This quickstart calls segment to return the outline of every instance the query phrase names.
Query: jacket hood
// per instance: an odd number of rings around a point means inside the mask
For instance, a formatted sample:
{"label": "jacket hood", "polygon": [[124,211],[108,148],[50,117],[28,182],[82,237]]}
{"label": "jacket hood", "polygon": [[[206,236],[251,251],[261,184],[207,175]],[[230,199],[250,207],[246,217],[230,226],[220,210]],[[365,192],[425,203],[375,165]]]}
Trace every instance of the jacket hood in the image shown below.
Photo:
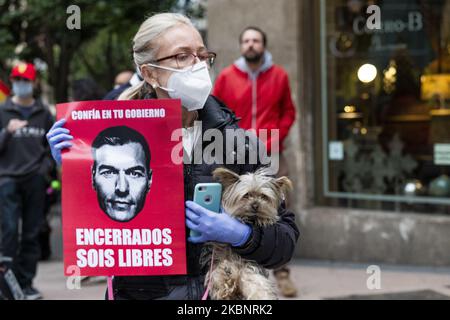
{"label": "jacket hood", "polygon": [[242,56],[238,59],[235,61],[234,65],[241,71],[248,74],[250,77],[255,78],[261,73],[265,72],[273,66],[272,54],[268,51],[266,49],[264,55],[263,59],[263,63],[259,69],[254,72],[250,70],[244,57]]}

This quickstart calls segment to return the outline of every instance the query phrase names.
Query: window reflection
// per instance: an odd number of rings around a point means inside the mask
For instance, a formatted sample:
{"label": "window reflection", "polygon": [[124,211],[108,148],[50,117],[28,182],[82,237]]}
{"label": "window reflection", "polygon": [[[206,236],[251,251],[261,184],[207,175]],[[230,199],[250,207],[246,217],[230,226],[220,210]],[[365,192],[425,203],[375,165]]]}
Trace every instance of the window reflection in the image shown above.
{"label": "window reflection", "polygon": [[[326,68],[327,90],[326,115],[327,143],[339,141],[344,145],[344,159],[334,159],[328,153],[328,189],[344,206],[383,209],[409,210],[423,212],[450,213],[450,0],[395,0],[374,1],[352,0],[326,0],[325,14],[326,20],[321,26],[326,29]],[[369,4],[379,5],[381,15],[380,29],[373,30],[368,27],[366,9]],[[380,196],[378,201],[367,201],[371,195]]]}

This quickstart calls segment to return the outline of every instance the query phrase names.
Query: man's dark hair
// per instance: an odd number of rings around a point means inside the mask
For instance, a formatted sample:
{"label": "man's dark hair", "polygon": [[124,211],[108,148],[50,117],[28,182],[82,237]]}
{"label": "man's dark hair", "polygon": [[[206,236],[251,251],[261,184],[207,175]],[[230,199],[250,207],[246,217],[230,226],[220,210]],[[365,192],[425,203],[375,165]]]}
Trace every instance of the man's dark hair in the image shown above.
{"label": "man's dark hair", "polygon": [[241,45],[243,36],[246,31],[251,30],[259,32],[262,36],[263,40],[263,44],[265,48],[267,45],[267,37],[266,33],[259,28],[254,26],[248,26],[242,31],[239,37],[239,42]]}
{"label": "man's dark hair", "polygon": [[[126,126],[117,126],[113,127],[110,127],[100,132],[95,139],[92,144],[92,152],[95,153],[95,150],[105,145],[118,146],[124,145],[130,143],[137,143],[141,145],[143,149],[145,157],[145,165],[148,173],[150,173],[150,164],[151,156],[150,149],[146,140],[142,134],[137,131]],[[96,166],[94,164],[94,171]],[[95,155],[93,156],[95,161]]]}

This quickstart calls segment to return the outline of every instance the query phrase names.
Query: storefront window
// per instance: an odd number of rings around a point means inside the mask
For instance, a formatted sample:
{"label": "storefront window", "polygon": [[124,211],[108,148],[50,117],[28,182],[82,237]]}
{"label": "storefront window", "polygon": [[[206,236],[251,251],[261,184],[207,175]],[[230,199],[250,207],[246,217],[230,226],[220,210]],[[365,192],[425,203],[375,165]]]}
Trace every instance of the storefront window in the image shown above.
{"label": "storefront window", "polygon": [[[348,0],[321,0],[321,40],[322,105],[321,114],[322,139],[323,189],[325,198],[337,205],[348,207],[450,214],[450,4],[450,0],[386,0],[382,1]],[[367,10],[369,5],[375,5],[368,15]]]}

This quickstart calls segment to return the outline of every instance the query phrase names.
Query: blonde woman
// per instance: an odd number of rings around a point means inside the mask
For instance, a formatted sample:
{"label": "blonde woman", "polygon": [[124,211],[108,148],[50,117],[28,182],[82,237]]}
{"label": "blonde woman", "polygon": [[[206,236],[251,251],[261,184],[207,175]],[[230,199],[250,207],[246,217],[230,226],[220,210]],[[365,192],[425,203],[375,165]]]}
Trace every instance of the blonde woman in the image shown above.
{"label": "blonde woman", "polygon": [[[256,171],[258,164],[233,164],[206,163],[194,164],[191,160],[194,149],[200,148],[200,152],[208,145],[196,144],[199,136],[208,129],[217,129],[221,131],[238,129],[237,120],[232,112],[224,105],[210,94],[212,86],[208,70],[214,61],[216,54],[207,50],[199,33],[188,18],[180,14],[164,13],[149,17],[140,27],[133,40],[133,50],[134,62],[140,69],[144,81],[121,94],[118,100],[179,98],[182,102],[183,145],[186,156],[184,170],[185,200],[192,200],[195,184],[203,182],[212,182],[212,171],[221,165],[239,174]],[[283,204],[279,209],[280,220],[276,225],[264,228],[254,227],[240,222],[227,214],[215,214],[190,201],[186,201],[186,224],[192,229],[198,232],[199,236],[189,238],[187,244],[187,255],[188,275],[182,276],[114,277],[113,288],[115,299],[200,299],[205,291],[205,275],[207,271],[200,265],[200,253],[205,242],[212,241],[230,244],[243,258],[254,260],[267,268],[276,268],[286,263],[291,259],[299,233],[294,221],[294,214],[286,210]],[[69,130],[63,127],[65,121],[61,120],[54,125],[47,135],[54,159],[60,164],[62,149],[71,147]],[[260,145],[258,141],[248,141],[253,145]],[[201,121],[202,126],[196,125]]]}

